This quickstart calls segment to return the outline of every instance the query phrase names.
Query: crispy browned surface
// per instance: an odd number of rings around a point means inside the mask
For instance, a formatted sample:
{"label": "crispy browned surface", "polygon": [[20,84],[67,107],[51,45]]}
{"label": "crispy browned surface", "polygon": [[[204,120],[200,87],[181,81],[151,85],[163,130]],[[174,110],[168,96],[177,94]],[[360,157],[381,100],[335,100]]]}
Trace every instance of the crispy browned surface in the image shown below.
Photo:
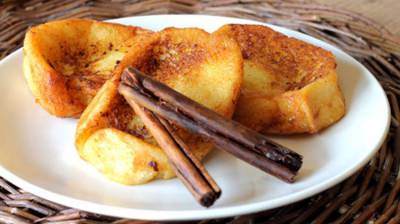
{"label": "crispy browned surface", "polygon": [[68,117],[80,115],[103,84],[107,80],[111,77],[112,71],[118,63],[127,52],[130,47],[144,35],[151,32],[138,27],[127,26],[90,20],[78,19],[70,19],[66,20],[56,21],[46,23],[32,28],[27,33],[24,42],[24,74],[33,93],[38,103],[51,114],[62,117]]}
{"label": "crispy browned surface", "polygon": [[268,133],[277,133],[284,134],[310,132],[314,133],[330,125],[342,117],[344,113],[344,105],[343,98],[337,84],[335,69],[336,65],[334,56],[329,52],[320,48],[296,39],[288,37],[264,26],[252,25],[226,25],[219,29],[215,34],[232,37],[239,43],[244,61],[244,83],[236,112],[234,118],[240,122],[256,130]]}
{"label": "crispy browned surface", "polygon": [[[242,82],[242,59],[239,47],[235,41],[224,37],[213,36],[200,29],[181,29],[169,28],[153,35],[140,43],[140,47],[134,47],[124,58],[117,67],[111,80],[107,81],[82,115],[77,128],[76,143],[78,151],[82,158],[86,160],[109,178],[115,181],[125,184],[141,184],[156,178],[172,178],[174,174],[163,151],[159,148],[142,123],[122,97],[118,94],[117,89],[123,69],[130,65],[163,82],[185,95],[227,117],[232,117]],[[203,159],[213,146],[200,138],[175,127],[177,132],[198,158]]]}

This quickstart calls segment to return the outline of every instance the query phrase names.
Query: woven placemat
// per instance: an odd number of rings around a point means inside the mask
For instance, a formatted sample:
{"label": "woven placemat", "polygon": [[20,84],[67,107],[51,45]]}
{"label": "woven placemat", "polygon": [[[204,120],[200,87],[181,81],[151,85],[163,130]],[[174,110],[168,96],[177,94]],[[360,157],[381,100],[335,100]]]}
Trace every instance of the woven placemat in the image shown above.
{"label": "woven placemat", "polygon": [[[4,57],[20,47],[27,28],[33,25],[56,19],[73,17],[103,19],[149,14],[164,14],[193,13],[222,15],[252,19],[287,27],[316,37],[337,46],[353,56],[370,70],[383,86],[391,104],[392,120],[389,134],[382,148],[369,163],[350,178],[332,188],[313,197],[284,207],[253,214],[223,219],[198,221],[192,223],[298,223],[364,223],[369,220],[375,223],[400,223],[400,182],[397,178],[400,160],[400,112],[398,100],[400,93],[400,38],[394,36],[387,30],[369,19],[350,11],[330,7],[306,1],[279,1],[228,0],[206,1],[183,0],[167,1],[153,0],[145,1],[107,0],[45,1],[41,0],[25,1],[4,1],[0,2],[0,58]],[[93,214],[62,206],[33,195],[18,188],[0,177],[0,222],[11,223],[51,222],[58,223],[96,223],[100,222],[129,223],[151,223],[139,221],[125,220]]]}

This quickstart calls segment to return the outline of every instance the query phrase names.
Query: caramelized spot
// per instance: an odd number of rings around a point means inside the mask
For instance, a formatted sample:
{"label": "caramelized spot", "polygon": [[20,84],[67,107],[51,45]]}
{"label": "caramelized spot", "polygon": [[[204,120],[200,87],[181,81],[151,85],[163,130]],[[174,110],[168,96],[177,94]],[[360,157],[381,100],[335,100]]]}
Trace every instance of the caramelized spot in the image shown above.
{"label": "caramelized spot", "polygon": [[151,140],[152,136],[147,130],[142,123],[137,121],[133,110],[121,95],[117,95],[115,99],[114,98],[111,107],[110,105],[110,110],[103,114],[109,121],[110,128],[112,127],[147,141],[151,143],[154,142]]}
{"label": "caramelized spot", "polygon": [[206,57],[206,53],[204,49],[199,46],[198,44],[186,41],[179,41],[177,42],[166,35],[160,42],[160,43],[153,48],[152,54],[149,58],[143,65],[140,69],[148,75],[155,76],[158,80],[163,81],[170,79],[170,77],[175,77],[178,75],[184,75],[186,74],[201,63],[203,63]]}
{"label": "caramelized spot", "polygon": [[114,100],[111,107],[111,111],[108,112],[108,118],[111,126],[122,131],[129,132],[128,126],[134,114],[132,109],[126,102],[123,98],[122,96],[118,95],[117,96]]}
{"label": "caramelized spot", "polygon": [[250,25],[230,25],[231,35],[239,44],[242,52],[243,58],[263,66],[264,69],[277,77],[280,82],[287,83],[286,90],[292,90],[299,89],[312,82],[321,74],[328,74],[328,71],[334,69],[336,65],[334,58],[331,53],[320,48],[296,39],[288,37],[269,28],[264,26]]}
{"label": "caramelized spot", "polygon": [[154,171],[158,172],[159,171],[157,162],[153,161],[151,161],[147,164],[154,169]]}

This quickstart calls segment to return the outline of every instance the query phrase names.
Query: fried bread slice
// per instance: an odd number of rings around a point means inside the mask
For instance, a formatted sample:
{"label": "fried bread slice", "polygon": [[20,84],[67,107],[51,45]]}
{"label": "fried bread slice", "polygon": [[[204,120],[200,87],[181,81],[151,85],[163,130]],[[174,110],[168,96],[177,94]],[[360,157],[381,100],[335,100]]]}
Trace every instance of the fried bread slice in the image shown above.
{"label": "fried bread slice", "polygon": [[23,71],[28,84],[37,102],[47,111],[51,114],[61,117],[75,117],[80,115],[103,84],[107,80],[111,77],[112,71],[128,50],[135,42],[140,42],[142,37],[151,32],[138,27],[115,24],[84,19],[68,19],[66,20],[54,21],[33,27],[27,33],[24,40],[24,54]]}
{"label": "fried bread slice", "polygon": [[[236,42],[228,38],[211,35],[203,30],[192,28],[181,29],[175,28],[168,28],[155,34],[140,43],[140,47],[134,47],[123,59],[114,72],[113,78],[107,81],[82,115],[77,128],[76,139],[76,145],[79,155],[111,180],[125,184],[142,184],[157,178],[171,178],[175,175],[164,152],[158,146],[141,121],[117,90],[122,72],[127,66],[132,66],[162,82],[188,97],[227,117],[231,117],[240,91],[243,75],[242,67],[243,63],[240,49]],[[212,147],[212,144],[175,126],[177,133],[199,159],[203,159]]]}
{"label": "fried bread slice", "polygon": [[251,128],[264,133],[284,134],[303,133],[315,133],[339,120],[344,115],[345,109],[344,99],[337,83],[336,66],[335,58],[330,52],[297,39],[288,37],[265,26],[255,25],[237,25],[233,24],[223,26],[213,34],[227,36],[236,40],[240,46],[244,62],[244,81],[243,86],[234,118],[238,121]]}

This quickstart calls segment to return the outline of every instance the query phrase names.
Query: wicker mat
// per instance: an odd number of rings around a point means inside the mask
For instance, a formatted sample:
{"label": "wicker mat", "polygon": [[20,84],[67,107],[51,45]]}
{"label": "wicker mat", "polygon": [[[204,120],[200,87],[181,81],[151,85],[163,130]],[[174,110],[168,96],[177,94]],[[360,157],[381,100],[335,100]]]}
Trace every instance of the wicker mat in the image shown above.
{"label": "wicker mat", "polygon": [[[148,14],[161,14],[194,13],[222,15],[252,19],[287,27],[309,34],[339,47],[360,61],[373,73],[383,86],[390,101],[392,112],[392,119],[390,133],[383,146],[369,164],[348,179],[334,187],[313,197],[284,207],[249,215],[216,220],[205,220],[193,223],[321,223],[364,223],[369,220],[378,223],[400,223],[400,182],[397,178],[400,160],[400,112],[398,100],[400,93],[400,39],[392,35],[385,28],[366,18],[353,12],[317,4],[307,1],[277,1],[229,0],[207,1],[184,0],[166,1],[155,0],[143,1],[115,0],[111,2],[106,0],[46,1],[41,0],[25,1],[0,1],[0,59],[20,47],[25,31],[29,26],[60,18],[80,17],[102,19]],[[129,223],[150,223],[139,221],[121,220],[67,208],[35,196],[16,187],[0,177],[0,222],[15,223],[47,222],[68,223],[96,223],[100,222]]]}

